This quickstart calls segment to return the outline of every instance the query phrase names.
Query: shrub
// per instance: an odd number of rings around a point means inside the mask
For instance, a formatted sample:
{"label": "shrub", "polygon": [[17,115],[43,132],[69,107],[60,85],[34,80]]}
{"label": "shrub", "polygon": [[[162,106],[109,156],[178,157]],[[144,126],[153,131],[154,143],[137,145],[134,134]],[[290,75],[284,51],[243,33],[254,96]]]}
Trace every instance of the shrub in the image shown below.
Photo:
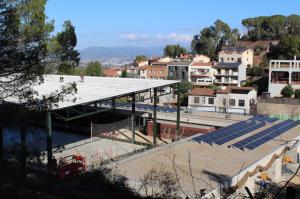
{"label": "shrub", "polygon": [[292,86],[290,85],[288,85],[284,87],[281,91],[281,95],[286,98],[292,98],[290,97],[294,94],[294,90]]}
{"label": "shrub", "polygon": [[295,95],[294,93],[296,99],[297,97],[299,100],[300,96],[300,89],[296,89],[298,90],[295,90]]}

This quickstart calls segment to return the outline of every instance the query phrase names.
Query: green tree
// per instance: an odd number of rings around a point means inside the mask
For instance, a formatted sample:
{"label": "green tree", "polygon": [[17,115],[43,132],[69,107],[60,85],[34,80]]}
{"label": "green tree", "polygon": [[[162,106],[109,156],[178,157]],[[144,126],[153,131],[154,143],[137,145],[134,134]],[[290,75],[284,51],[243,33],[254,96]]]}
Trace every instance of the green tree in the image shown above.
{"label": "green tree", "polygon": [[248,67],[247,70],[247,76],[256,77],[260,77],[264,75],[264,71],[262,67],[258,66],[251,66],[253,67]]}
{"label": "green tree", "polygon": [[291,15],[287,17],[287,24],[286,22],[287,26],[288,32],[290,35],[300,35],[300,16],[298,15]]}
{"label": "green tree", "polygon": [[299,35],[297,36],[288,36],[281,39],[278,45],[274,46],[270,46],[270,51],[267,55],[268,59],[294,59],[292,58],[296,55],[299,59],[300,55],[300,37]]}
{"label": "green tree", "polygon": [[46,21],[45,8],[46,0],[29,0],[25,1],[19,0],[2,0],[0,3],[0,76],[9,78],[9,81],[0,81],[0,99],[2,99],[12,95],[17,96],[24,97],[32,94],[31,85],[35,83],[43,80],[43,73],[45,72],[45,68],[49,59],[48,54],[47,45],[49,41],[50,34],[53,30],[53,21],[48,22]]}
{"label": "green tree", "polygon": [[187,52],[186,48],[182,47],[178,44],[176,45],[167,45],[164,49],[164,56],[168,56],[174,58],[178,57],[183,54],[186,54]]}
{"label": "green tree", "polygon": [[180,97],[181,103],[186,104],[189,92],[192,90],[193,86],[191,82],[186,81],[182,81],[181,83],[180,81]]}
{"label": "green tree", "polygon": [[121,78],[127,78],[128,76],[127,70],[125,69],[122,71]]}
{"label": "green tree", "polygon": [[136,55],[135,62],[137,62],[146,61],[147,59],[148,58],[144,55],[138,55],[137,57]]}
{"label": "green tree", "polygon": [[260,16],[252,18],[249,18],[242,20],[242,24],[246,27],[248,31],[246,36],[242,38],[247,40],[251,40],[255,41],[260,40],[267,40],[282,39],[287,36],[296,36],[300,34],[300,16],[298,15],[283,16],[281,15],[275,15],[271,16]]}
{"label": "green tree", "polygon": [[100,62],[98,61],[92,61],[90,62],[89,62],[86,68],[86,75],[91,76],[103,76],[102,66]]}
{"label": "green tree", "polygon": [[291,98],[294,93],[294,90],[292,86],[290,85],[288,85],[284,87],[281,91],[281,95],[286,98]]}
{"label": "green tree", "polygon": [[231,29],[229,25],[220,20],[216,20],[214,24],[214,25],[205,28],[201,30],[200,34],[196,34],[193,39],[191,43],[191,48],[193,53],[202,54],[206,55],[213,59],[214,61],[217,57],[217,52],[221,50],[222,46],[227,45],[232,45],[239,39],[240,35],[238,29]]}
{"label": "green tree", "polygon": [[295,98],[300,99],[300,90],[298,89],[296,89],[294,94],[295,96]]}
{"label": "green tree", "polygon": [[56,38],[57,41],[59,45],[58,52],[57,52],[60,58],[61,63],[58,68],[59,73],[64,74],[68,74],[72,73],[74,68],[78,65],[80,60],[79,55],[80,55],[78,51],[75,48],[77,44],[77,37],[75,32],[75,28],[72,24],[71,21],[68,20],[64,22],[62,32],[57,33]]}

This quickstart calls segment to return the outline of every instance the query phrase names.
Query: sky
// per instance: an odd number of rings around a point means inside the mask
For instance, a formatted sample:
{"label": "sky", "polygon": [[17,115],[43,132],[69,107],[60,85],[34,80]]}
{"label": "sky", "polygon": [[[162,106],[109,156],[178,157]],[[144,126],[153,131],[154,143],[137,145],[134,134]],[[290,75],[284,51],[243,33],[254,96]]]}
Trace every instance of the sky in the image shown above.
{"label": "sky", "polygon": [[258,16],[266,16],[278,14],[285,15],[296,14],[300,14],[300,0],[48,0],[46,7],[46,12],[48,19],[55,21],[55,32],[61,31],[64,20],[70,20],[75,27],[78,41],[77,45],[77,49],[81,49],[93,46],[104,46],[108,47],[119,46],[163,46],[167,44],[180,44],[188,46],[194,35],[200,32],[202,28],[212,25],[216,19],[220,19],[228,24],[233,28],[238,28],[242,33],[247,30],[241,25],[241,20],[246,18]]}

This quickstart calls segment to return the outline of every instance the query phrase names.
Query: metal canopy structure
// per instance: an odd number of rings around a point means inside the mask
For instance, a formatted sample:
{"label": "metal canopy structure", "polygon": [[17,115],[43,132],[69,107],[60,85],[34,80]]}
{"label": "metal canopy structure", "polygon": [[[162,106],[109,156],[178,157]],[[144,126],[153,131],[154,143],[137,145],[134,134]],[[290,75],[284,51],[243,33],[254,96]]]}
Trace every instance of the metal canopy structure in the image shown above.
{"label": "metal canopy structure", "polygon": [[[167,94],[161,91],[166,87],[177,84],[177,93],[178,99],[180,90],[179,85],[179,81],[169,80],[156,80],[142,79],[120,78],[96,77],[89,77],[53,75],[45,75],[43,84],[33,85],[33,90],[38,93],[35,97],[38,101],[44,96],[48,96],[61,89],[61,87],[69,83],[76,83],[77,92],[72,95],[65,97],[64,100],[60,101],[50,110],[46,112],[47,140],[47,153],[48,165],[52,159],[52,116],[65,121],[68,121],[110,110],[115,109],[115,99],[123,97],[132,97],[132,108],[131,117],[133,118],[132,127],[132,142],[135,143],[135,137],[134,133],[135,129],[135,124],[134,120],[135,116],[135,103],[139,100],[136,100],[136,96],[140,96],[142,94],[152,90],[154,91],[154,97],[150,96],[150,98],[154,98],[153,121],[154,126],[153,131],[154,144],[156,143],[157,131],[156,123],[157,101],[157,97]],[[177,110],[177,129],[179,134],[180,124],[180,103],[178,100]],[[11,96],[5,101],[18,104],[20,100]],[[111,108],[103,107],[101,103],[111,101],[113,105]],[[159,89],[160,95],[157,94]]]}

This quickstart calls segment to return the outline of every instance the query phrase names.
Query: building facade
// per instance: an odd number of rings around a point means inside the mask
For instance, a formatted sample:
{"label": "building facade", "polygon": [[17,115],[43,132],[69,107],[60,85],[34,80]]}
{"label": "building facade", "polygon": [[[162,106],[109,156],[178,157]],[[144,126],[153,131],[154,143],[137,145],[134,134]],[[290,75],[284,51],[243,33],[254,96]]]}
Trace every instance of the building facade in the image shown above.
{"label": "building facade", "polygon": [[298,60],[270,60],[269,67],[269,82],[268,93],[269,91],[271,97],[276,97],[281,96],[281,91],[285,86],[290,85],[295,89],[300,89],[300,61]]}
{"label": "building facade", "polygon": [[253,65],[253,60],[254,52],[253,50],[249,48],[239,47],[225,47],[219,52],[218,57],[218,62],[223,63],[234,63],[238,62],[244,64],[245,66],[249,66],[252,67]]}
{"label": "building facade", "polygon": [[168,66],[168,78],[171,79],[175,80],[188,81],[189,74],[188,73],[190,64],[193,63],[190,61],[174,61],[176,62],[172,62],[168,63],[167,68]]}
{"label": "building facade", "polygon": [[219,63],[214,66],[215,71],[214,72],[215,79],[214,83],[217,85],[222,86],[231,86],[229,85],[237,86],[241,86],[241,83],[247,79],[246,74],[246,72],[247,66],[241,63],[235,62],[237,63]]}
{"label": "building facade", "polygon": [[213,63],[209,62],[208,63],[200,62],[194,62],[189,65],[188,75],[189,73],[188,80],[188,81],[193,82],[191,83],[195,86],[208,86],[213,84],[215,79],[214,76],[215,70],[213,67]]}
{"label": "building facade", "polygon": [[245,114],[249,114],[253,105],[257,103],[257,94],[256,90],[252,87],[229,87],[231,86],[221,89],[215,90],[207,88],[194,88],[189,95],[188,100],[188,107],[191,112],[196,111],[206,111],[213,112],[230,113]]}

